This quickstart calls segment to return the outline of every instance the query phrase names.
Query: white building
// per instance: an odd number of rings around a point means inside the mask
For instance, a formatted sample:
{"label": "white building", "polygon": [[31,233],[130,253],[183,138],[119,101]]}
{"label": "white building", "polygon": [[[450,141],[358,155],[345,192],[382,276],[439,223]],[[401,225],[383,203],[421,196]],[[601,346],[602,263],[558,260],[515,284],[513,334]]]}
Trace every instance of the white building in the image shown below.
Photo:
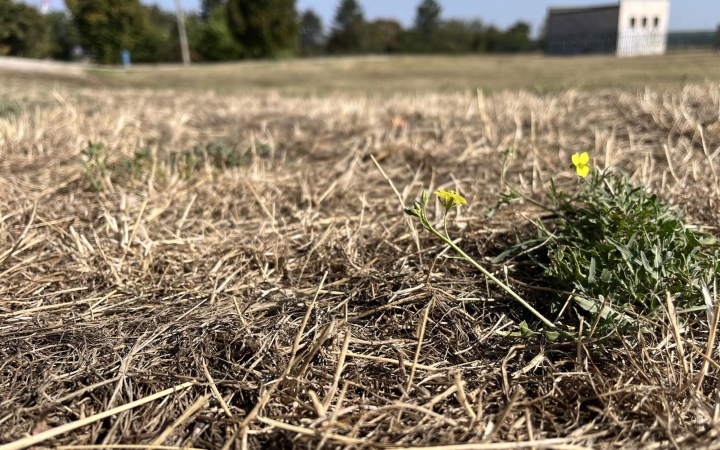
{"label": "white building", "polygon": [[622,0],[619,7],[619,17],[617,54],[623,56],[662,54],[666,52],[670,5],[669,0]]}
{"label": "white building", "polygon": [[662,54],[666,51],[667,35],[669,20],[669,0],[622,0],[617,4],[589,7],[567,8],[551,8],[548,13],[546,28],[546,49],[548,54],[565,54],[614,53],[622,56]]}

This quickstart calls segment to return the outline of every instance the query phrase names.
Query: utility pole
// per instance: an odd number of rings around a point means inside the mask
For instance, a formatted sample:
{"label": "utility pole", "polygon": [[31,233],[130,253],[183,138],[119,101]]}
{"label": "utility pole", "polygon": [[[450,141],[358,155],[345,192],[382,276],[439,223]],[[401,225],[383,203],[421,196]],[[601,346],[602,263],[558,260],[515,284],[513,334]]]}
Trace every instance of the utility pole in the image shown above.
{"label": "utility pole", "polygon": [[182,52],[183,65],[187,66],[190,65],[190,60],[188,44],[186,32],[185,27],[183,11],[181,5],[180,0],[175,0],[178,28]]}

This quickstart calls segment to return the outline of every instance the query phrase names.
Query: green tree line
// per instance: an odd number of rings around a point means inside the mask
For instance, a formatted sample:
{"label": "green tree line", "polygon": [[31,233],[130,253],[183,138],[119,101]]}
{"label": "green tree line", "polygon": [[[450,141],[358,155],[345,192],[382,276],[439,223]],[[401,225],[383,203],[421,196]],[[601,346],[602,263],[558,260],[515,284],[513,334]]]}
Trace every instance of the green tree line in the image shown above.
{"label": "green tree line", "polygon": [[[192,59],[196,61],[213,61],[300,56],[400,53],[453,53],[520,52],[537,50],[537,44],[530,39],[530,26],[520,22],[505,30],[485,25],[481,20],[446,20],[441,17],[442,9],[437,0],[421,0],[417,7],[413,25],[406,28],[394,19],[367,20],[358,0],[339,0],[333,22],[327,29],[313,10],[297,11],[295,0],[202,0],[200,11],[185,14],[186,27]],[[0,55],[69,60],[84,58],[103,64],[119,64],[122,50],[131,51],[133,62],[178,62],[181,56],[175,12],[145,5],[138,0],[65,0],[67,10],[41,14],[36,8],[16,0],[0,0]]]}

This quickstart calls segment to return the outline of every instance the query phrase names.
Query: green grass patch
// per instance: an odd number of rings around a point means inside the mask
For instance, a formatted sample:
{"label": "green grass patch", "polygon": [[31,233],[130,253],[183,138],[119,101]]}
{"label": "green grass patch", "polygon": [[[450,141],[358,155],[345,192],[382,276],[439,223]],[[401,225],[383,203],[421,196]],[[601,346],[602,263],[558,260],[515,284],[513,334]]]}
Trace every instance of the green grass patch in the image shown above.
{"label": "green grass patch", "polygon": [[22,112],[22,105],[18,102],[10,99],[6,96],[0,96],[0,119],[12,117],[17,116]]}

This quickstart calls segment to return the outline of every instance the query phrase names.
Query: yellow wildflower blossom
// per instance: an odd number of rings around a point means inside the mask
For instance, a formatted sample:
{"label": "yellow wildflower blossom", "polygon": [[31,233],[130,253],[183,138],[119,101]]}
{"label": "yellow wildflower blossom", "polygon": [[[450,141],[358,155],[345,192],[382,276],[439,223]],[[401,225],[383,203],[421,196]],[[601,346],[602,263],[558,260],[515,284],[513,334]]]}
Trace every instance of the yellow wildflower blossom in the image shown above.
{"label": "yellow wildflower blossom", "polygon": [[578,153],[572,155],[572,161],[575,166],[577,175],[584,178],[589,174],[590,168],[589,162],[590,158],[588,152],[584,152],[581,154],[576,154]]}
{"label": "yellow wildflower blossom", "polygon": [[447,210],[449,210],[455,206],[459,207],[461,205],[467,203],[465,198],[460,195],[453,190],[446,191],[443,189],[438,189],[435,193],[442,202]]}

